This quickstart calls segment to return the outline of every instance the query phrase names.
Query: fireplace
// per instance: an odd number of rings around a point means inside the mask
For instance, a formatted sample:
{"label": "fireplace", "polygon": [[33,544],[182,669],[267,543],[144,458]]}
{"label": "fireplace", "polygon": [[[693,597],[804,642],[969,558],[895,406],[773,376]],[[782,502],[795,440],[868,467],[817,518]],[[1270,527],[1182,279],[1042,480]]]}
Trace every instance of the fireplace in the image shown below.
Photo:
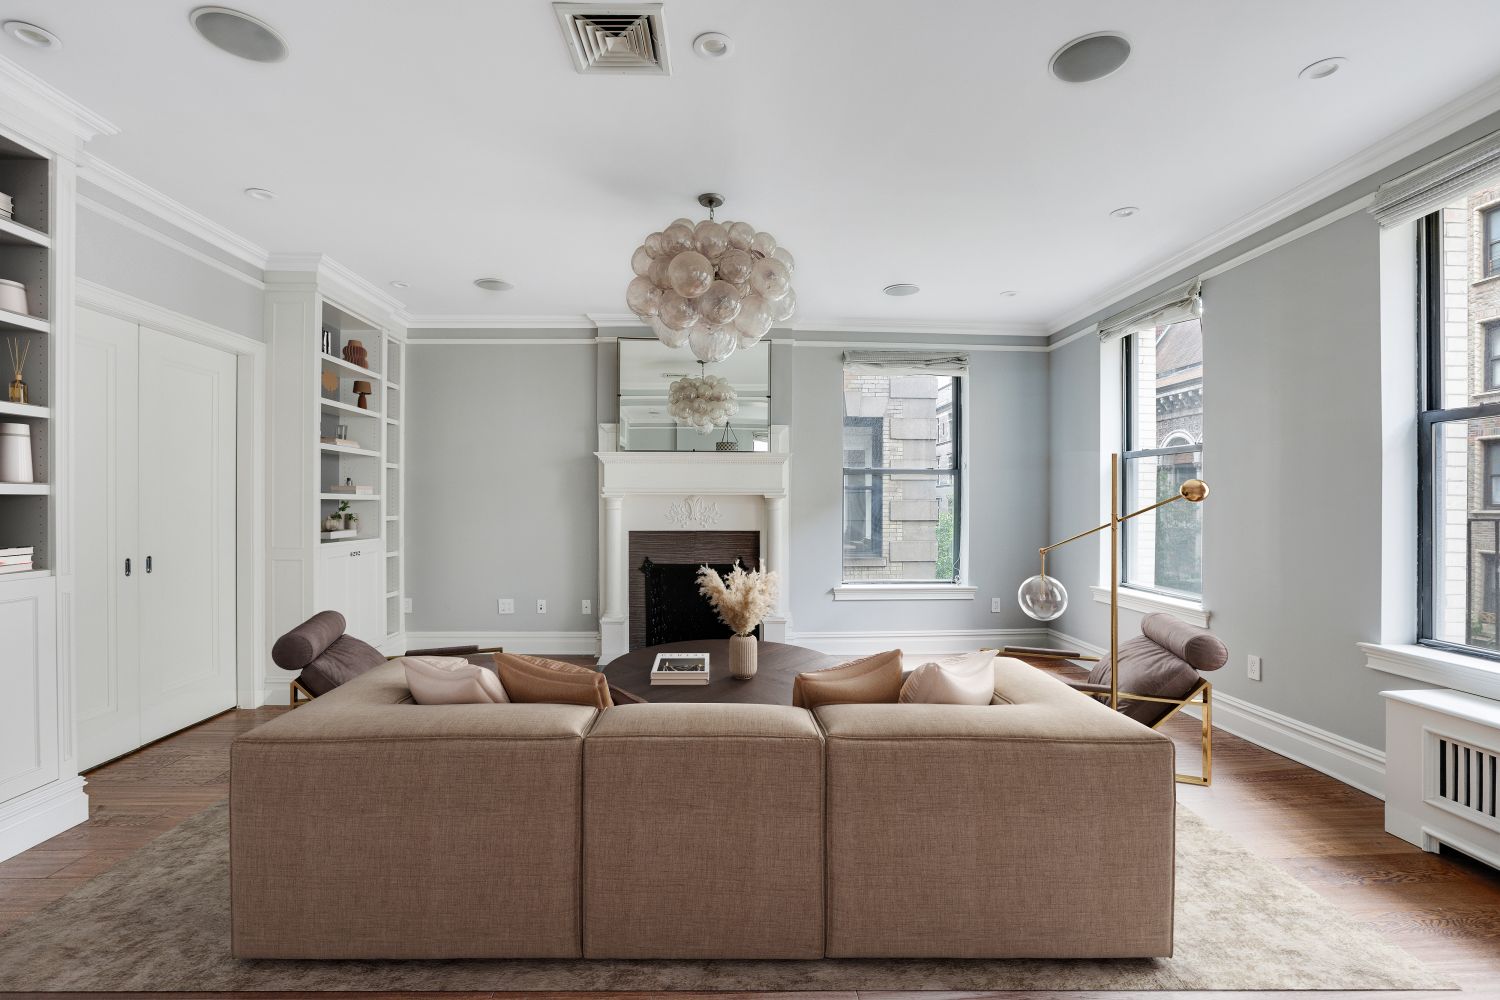
{"label": "fireplace", "polygon": [[737,559],[747,570],[759,567],[760,537],[759,531],[629,531],[629,571],[630,649],[670,642],[710,638],[726,638],[732,633],[717,617],[707,599],[697,591],[696,575],[699,567],[707,563],[722,575],[728,573]]}

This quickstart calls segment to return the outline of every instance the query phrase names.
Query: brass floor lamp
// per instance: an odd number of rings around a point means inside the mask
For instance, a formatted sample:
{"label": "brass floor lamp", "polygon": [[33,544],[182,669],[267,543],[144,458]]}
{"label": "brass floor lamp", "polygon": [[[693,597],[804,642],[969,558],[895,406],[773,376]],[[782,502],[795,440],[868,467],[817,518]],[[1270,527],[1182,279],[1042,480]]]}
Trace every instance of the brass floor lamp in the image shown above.
{"label": "brass floor lamp", "polygon": [[[1211,785],[1211,683],[1202,678],[1183,700],[1120,692],[1118,678],[1119,527],[1124,521],[1179,500],[1199,503],[1209,495],[1209,487],[1202,480],[1192,479],[1183,483],[1176,495],[1121,517],[1119,510],[1119,487],[1120,463],[1118,454],[1111,454],[1111,501],[1110,520],[1102,525],[1040,549],[1041,573],[1026,580],[1018,592],[1019,605],[1027,615],[1039,621],[1053,620],[1065,612],[1068,602],[1067,592],[1059,580],[1045,576],[1046,554],[1051,550],[1106,529],[1110,530],[1110,686],[1108,701],[1111,709],[1118,710],[1121,698],[1170,704],[1175,707],[1151,728],[1158,728],[1186,705],[1197,704],[1203,707],[1202,724],[1203,776],[1176,774],[1177,782],[1204,785]],[[1075,658],[1058,655],[1047,658],[1068,659]]]}

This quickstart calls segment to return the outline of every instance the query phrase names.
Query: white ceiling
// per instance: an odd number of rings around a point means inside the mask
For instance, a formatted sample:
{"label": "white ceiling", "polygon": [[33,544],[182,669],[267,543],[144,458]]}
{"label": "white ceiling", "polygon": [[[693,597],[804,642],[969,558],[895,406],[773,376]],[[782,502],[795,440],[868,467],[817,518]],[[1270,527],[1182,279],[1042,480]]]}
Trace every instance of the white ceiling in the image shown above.
{"label": "white ceiling", "polygon": [[[242,9],[273,24],[289,41],[291,58],[274,66],[241,61],[208,45],[187,24],[192,0],[25,0],[0,6],[2,17],[33,21],[62,37],[64,49],[45,52],[0,39],[0,52],[122,128],[89,144],[96,156],[270,251],[322,251],[379,286],[400,278],[412,287],[392,292],[416,315],[623,313],[630,254],[646,234],[680,215],[699,217],[698,192],[724,193],[722,216],[770,231],[796,255],[799,317],[1045,325],[1495,76],[1500,5],[1490,0],[1136,0],[865,2],[666,0],[672,77],[576,75],[548,0],[245,0]],[[1123,70],[1094,84],[1065,85],[1047,74],[1048,57],[1068,39],[1107,28],[1125,32],[1135,49]],[[711,29],[734,38],[733,58],[712,64],[691,53],[692,38]],[[1335,54],[1350,60],[1324,82],[1299,81],[1302,66]],[[510,293],[483,292],[470,282],[491,275],[516,284]],[[880,293],[891,282],[917,282],[922,294],[898,299]],[[276,202],[251,201],[241,191],[255,185],[279,192]],[[1143,210],[1127,221],[1106,214],[1126,204]]]}

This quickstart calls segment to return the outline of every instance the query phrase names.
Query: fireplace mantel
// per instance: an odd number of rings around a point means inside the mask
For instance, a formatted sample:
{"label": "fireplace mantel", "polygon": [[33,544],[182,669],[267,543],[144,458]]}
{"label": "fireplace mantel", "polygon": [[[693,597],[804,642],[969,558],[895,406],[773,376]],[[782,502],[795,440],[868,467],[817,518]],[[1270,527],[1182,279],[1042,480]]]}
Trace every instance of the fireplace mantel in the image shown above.
{"label": "fireplace mantel", "polygon": [[763,626],[766,640],[782,642],[788,638],[790,622],[784,612],[784,600],[790,586],[786,548],[786,504],[789,486],[789,432],[786,426],[771,426],[771,452],[624,452],[615,450],[616,424],[601,424],[599,437],[600,559],[602,610],[600,621],[600,664],[606,664],[629,650],[627,541],[631,530],[759,530],[765,568],[779,573],[782,596]]}

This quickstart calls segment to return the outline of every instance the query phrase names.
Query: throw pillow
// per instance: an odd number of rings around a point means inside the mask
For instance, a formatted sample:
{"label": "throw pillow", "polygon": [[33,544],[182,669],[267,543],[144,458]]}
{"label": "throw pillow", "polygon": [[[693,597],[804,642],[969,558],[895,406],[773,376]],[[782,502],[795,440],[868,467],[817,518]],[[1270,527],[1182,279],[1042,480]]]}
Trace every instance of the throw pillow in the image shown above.
{"label": "throw pillow", "polygon": [[918,666],[905,681],[900,691],[899,702],[904,703],[970,705],[990,705],[994,695],[994,668],[995,650],[986,650],[952,657]]}
{"label": "throw pillow", "polygon": [[1227,646],[1219,638],[1208,631],[1182,621],[1167,613],[1157,612],[1146,615],[1141,622],[1142,634],[1198,671],[1212,671],[1224,666],[1228,658]]}
{"label": "throw pillow", "polygon": [[344,634],[346,623],[344,618],[339,612],[330,610],[317,613],[276,640],[271,653],[273,662],[281,668],[294,671],[302,669],[323,653],[331,644]]}
{"label": "throw pillow", "polygon": [[834,667],[799,674],[794,678],[793,706],[810,709],[827,704],[870,703],[894,703],[898,700],[902,683],[902,652],[898,649],[877,654]]}
{"label": "throw pillow", "polygon": [[299,681],[314,696],[320,696],[386,662],[384,655],[368,644],[352,636],[345,634],[336,639],[314,659],[303,668]]}
{"label": "throw pillow", "polygon": [[462,657],[436,656],[407,656],[400,658],[405,669],[406,679],[414,701],[420,705],[449,704],[483,704],[504,703],[510,701],[496,674],[481,664],[475,664]]}
{"label": "throw pillow", "polygon": [[605,674],[588,668],[542,658],[497,652],[493,656],[500,679],[511,701],[519,703],[547,703],[580,704],[601,709],[614,706]]}

